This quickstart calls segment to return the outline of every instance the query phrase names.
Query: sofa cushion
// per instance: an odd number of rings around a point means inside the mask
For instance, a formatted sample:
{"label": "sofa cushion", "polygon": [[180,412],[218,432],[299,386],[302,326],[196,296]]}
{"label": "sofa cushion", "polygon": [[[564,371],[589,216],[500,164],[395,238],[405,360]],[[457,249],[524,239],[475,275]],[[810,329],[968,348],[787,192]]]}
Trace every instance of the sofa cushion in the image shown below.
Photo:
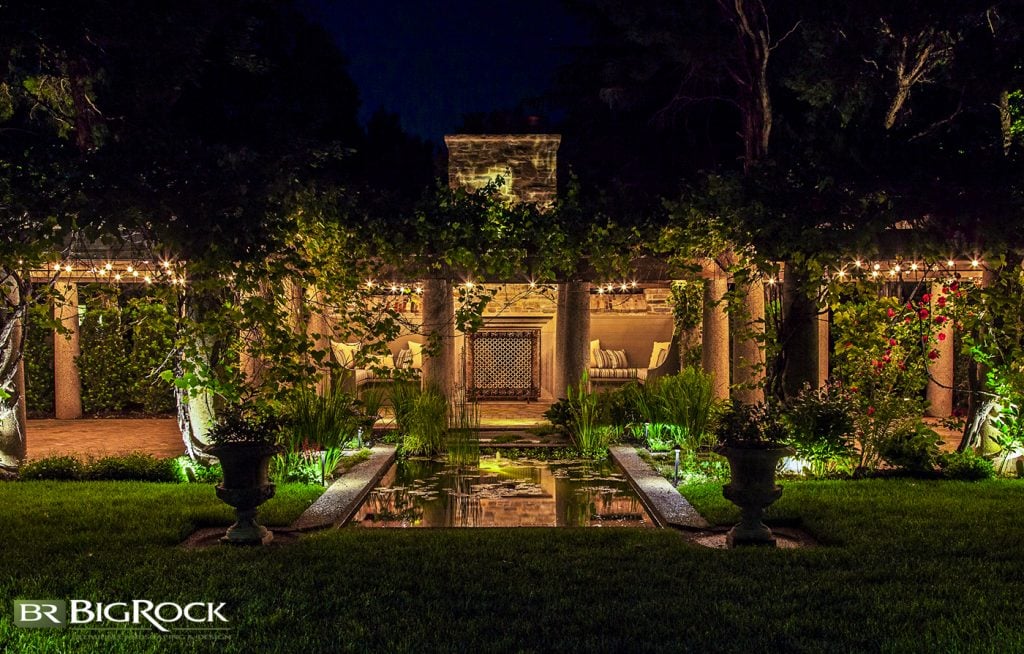
{"label": "sofa cushion", "polygon": [[598,349],[593,354],[594,360],[591,367],[602,369],[621,369],[629,367],[628,359],[624,350],[608,350]]}

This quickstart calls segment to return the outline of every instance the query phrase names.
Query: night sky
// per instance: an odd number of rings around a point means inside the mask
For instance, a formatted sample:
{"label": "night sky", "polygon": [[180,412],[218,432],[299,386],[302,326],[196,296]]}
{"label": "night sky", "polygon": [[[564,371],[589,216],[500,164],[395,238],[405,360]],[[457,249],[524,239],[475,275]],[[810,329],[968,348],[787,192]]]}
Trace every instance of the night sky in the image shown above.
{"label": "night sky", "polygon": [[572,46],[585,41],[585,31],[557,0],[429,0],[365,1],[311,0],[313,17],[327,28],[350,61],[349,71],[360,91],[362,122],[380,107],[400,115],[403,127],[411,133],[439,143],[443,134],[455,132],[465,114],[515,109],[520,102],[541,96],[550,85],[557,67],[569,59]]}

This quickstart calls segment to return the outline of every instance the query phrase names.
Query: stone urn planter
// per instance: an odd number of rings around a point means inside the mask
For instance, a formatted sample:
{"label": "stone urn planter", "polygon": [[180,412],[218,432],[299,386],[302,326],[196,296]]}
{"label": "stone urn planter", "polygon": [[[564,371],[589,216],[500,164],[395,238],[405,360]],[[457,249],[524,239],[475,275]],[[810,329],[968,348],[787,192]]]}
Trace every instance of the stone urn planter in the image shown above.
{"label": "stone urn planter", "polygon": [[258,507],[274,496],[277,487],[269,481],[269,465],[271,458],[280,450],[276,445],[265,443],[227,443],[208,448],[207,452],[218,458],[223,470],[223,482],[215,488],[217,497],[235,509],[236,521],[221,539],[224,543],[240,545],[261,545],[269,543],[273,537],[273,533],[256,522]]}
{"label": "stone urn planter", "polygon": [[719,445],[715,451],[727,459],[730,467],[730,483],[723,486],[723,496],[741,509],[741,522],[728,532],[727,543],[729,547],[756,545],[774,547],[776,542],[770,529],[762,520],[764,510],[781,496],[783,488],[775,484],[775,470],[781,458],[794,454],[793,448],[764,443],[747,445]]}
{"label": "stone urn planter", "polygon": [[265,409],[235,406],[224,410],[207,434],[211,444],[205,451],[219,460],[223,471],[223,482],[215,488],[217,497],[235,509],[236,521],[220,540],[225,543],[239,545],[261,545],[270,542],[274,535],[255,521],[258,507],[274,495],[276,488],[269,480],[269,464],[272,457],[282,449],[277,444],[283,424],[277,416]]}

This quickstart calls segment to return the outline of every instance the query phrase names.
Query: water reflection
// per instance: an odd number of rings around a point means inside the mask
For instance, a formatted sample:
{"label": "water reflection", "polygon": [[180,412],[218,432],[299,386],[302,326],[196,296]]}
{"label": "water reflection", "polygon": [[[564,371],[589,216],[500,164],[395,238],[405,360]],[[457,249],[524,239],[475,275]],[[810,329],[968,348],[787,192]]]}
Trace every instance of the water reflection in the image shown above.
{"label": "water reflection", "polygon": [[363,527],[410,527],[615,526],[650,527],[653,523],[625,478],[610,461],[543,462],[525,459],[510,460],[495,456],[482,456],[477,467],[457,467],[435,459],[410,459],[397,462],[367,498],[352,522]]}

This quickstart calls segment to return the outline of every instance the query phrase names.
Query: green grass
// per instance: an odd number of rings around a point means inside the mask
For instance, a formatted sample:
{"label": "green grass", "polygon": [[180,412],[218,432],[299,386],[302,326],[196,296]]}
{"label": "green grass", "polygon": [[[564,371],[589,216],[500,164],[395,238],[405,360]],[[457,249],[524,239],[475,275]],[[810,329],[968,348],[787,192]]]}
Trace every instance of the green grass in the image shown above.
{"label": "green grass", "polygon": [[[792,482],[770,514],[774,520],[803,526],[828,545],[804,551],[714,551],[687,545],[675,532],[659,530],[342,530],[314,534],[295,544],[276,548],[185,551],[175,546],[195,524],[228,523],[230,513],[218,506],[208,486],[37,482],[0,484],[5,539],[0,594],[7,608],[13,598],[137,599],[227,602],[233,630],[221,641],[155,635],[91,637],[81,633],[20,630],[11,625],[9,609],[0,614],[0,650],[16,652],[454,651],[805,652],[835,651],[1004,652],[1024,650],[1021,611],[1024,582],[1022,507],[1024,482],[1001,480],[976,483],[867,480],[852,482]],[[720,485],[686,488],[693,502],[713,521],[730,523],[737,514],[721,497]],[[284,488],[281,497],[268,504],[264,520],[287,522],[312,496]]]}

